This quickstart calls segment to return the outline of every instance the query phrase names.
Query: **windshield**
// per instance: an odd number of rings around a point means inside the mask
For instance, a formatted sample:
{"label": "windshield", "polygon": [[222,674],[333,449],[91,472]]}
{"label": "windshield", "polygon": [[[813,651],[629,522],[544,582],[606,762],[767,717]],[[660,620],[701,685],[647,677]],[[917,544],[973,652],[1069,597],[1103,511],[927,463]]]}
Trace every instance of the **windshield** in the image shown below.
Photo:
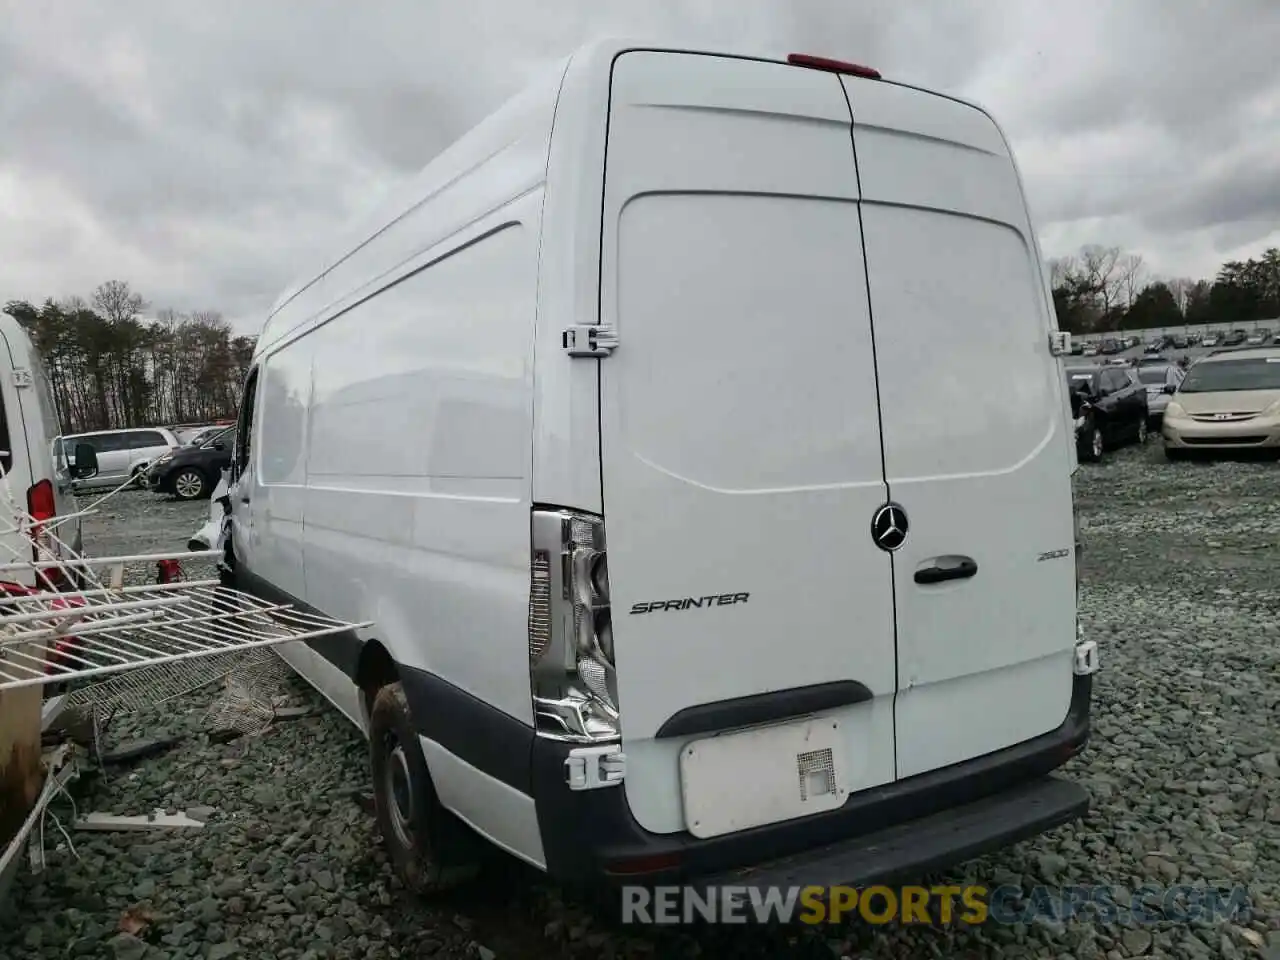
{"label": "windshield", "polygon": [[1147,366],[1138,369],[1138,376],[1140,381],[1145,384],[1154,385],[1160,385],[1166,383],[1168,367]]}
{"label": "windshield", "polygon": [[1200,364],[1192,368],[1180,388],[1183,393],[1260,390],[1280,390],[1280,358],[1251,358]]}
{"label": "windshield", "polygon": [[1087,370],[1067,370],[1067,385],[1069,390],[1078,390],[1089,386],[1095,375],[1095,371]]}
{"label": "windshield", "polygon": [[200,441],[202,445],[209,445],[218,442],[229,442],[232,427],[224,427],[210,433]]}
{"label": "windshield", "polygon": [[185,444],[195,446],[203,444],[214,437],[218,433],[224,428],[205,428],[188,436]]}

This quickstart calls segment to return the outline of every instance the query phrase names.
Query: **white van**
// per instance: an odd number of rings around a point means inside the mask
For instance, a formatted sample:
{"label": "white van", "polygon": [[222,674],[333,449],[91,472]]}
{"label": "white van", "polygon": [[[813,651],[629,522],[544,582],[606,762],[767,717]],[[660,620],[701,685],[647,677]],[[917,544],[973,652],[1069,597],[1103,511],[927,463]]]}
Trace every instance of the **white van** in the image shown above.
{"label": "white van", "polygon": [[[77,510],[71,487],[75,480],[93,478],[97,469],[96,456],[92,449],[76,449],[80,461],[70,469],[63,458],[54,456],[61,449],[58,418],[49,381],[37,350],[19,323],[7,314],[0,314],[0,464],[12,503],[0,491],[0,563],[7,564],[35,559],[32,543],[19,532],[17,511],[24,511],[37,521],[73,514]],[[63,544],[78,553],[83,549],[80,519],[74,517],[52,528],[56,539],[48,539],[47,546],[58,557],[67,556]],[[34,569],[20,573],[0,573],[0,579],[29,587],[49,586],[37,583]]]}
{"label": "white van", "polygon": [[404,879],[424,891],[468,874],[471,832],[558,878],[717,879],[752,865],[755,882],[853,882],[923,871],[1071,820],[1087,809],[1082,788],[1047,776],[1086,744],[1095,647],[1077,642],[1071,432],[1058,358],[1064,349],[1018,173],[1000,128],[979,108],[847,65],[798,56],[775,60],[602,41],[583,49],[440,155],[276,303],[259,338],[242,405],[230,493],[230,566],[240,587],[374,627],[283,651],[290,663],[369,735],[380,826]]}

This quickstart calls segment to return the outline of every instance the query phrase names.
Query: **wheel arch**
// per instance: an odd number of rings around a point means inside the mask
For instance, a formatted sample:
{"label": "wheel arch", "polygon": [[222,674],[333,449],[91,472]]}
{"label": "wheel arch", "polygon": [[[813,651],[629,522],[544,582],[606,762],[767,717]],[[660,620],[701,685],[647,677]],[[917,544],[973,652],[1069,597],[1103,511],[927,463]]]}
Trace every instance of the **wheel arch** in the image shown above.
{"label": "wheel arch", "polygon": [[365,728],[368,729],[374,700],[380,688],[400,681],[400,673],[396,660],[386,646],[376,638],[371,638],[363,643],[357,662],[354,681],[360,692],[360,707]]}

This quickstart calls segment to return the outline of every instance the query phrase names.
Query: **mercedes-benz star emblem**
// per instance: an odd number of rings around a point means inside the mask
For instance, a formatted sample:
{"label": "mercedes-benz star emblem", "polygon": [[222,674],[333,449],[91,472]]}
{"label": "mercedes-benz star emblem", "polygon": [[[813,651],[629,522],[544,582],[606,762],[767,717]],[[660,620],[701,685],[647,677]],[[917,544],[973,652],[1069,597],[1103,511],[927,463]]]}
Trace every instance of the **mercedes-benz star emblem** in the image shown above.
{"label": "mercedes-benz star emblem", "polygon": [[871,527],[872,538],[878,547],[889,552],[897,551],[905,541],[909,527],[907,517],[902,507],[896,503],[890,502],[879,507],[873,516]]}

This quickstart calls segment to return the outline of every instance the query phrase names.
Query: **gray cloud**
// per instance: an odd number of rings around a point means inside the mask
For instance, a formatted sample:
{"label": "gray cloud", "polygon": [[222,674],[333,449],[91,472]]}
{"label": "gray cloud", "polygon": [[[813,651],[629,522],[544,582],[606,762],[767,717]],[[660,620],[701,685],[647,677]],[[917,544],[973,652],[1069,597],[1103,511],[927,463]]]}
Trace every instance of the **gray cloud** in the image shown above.
{"label": "gray cloud", "polygon": [[1280,8],[1273,0],[1244,0],[1217,6],[1138,0],[1047,6],[1010,0],[908,5],[882,0],[853,4],[822,0],[739,0],[735,3],[472,0],[352,4],[347,0],[261,0],[252,4],[72,0],[46,5],[0,0],[0,124],[7,134],[0,156],[0,299],[85,293],[104,278],[127,278],[157,306],[220,308],[247,330],[336,230],[379,191],[402,180],[524,84],[533,72],[594,34],[678,36],[692,42],[782,53],[798,49],[870,63],[892,76],[970,96],[993,109],[1014,143],[1049,255],[1086,241],[1123,244],[1169,273],[1211,273],[1223,257],[1276,238],[1280,216],[1274,156],[1280,155],[1280,80],[1273,67]]}

